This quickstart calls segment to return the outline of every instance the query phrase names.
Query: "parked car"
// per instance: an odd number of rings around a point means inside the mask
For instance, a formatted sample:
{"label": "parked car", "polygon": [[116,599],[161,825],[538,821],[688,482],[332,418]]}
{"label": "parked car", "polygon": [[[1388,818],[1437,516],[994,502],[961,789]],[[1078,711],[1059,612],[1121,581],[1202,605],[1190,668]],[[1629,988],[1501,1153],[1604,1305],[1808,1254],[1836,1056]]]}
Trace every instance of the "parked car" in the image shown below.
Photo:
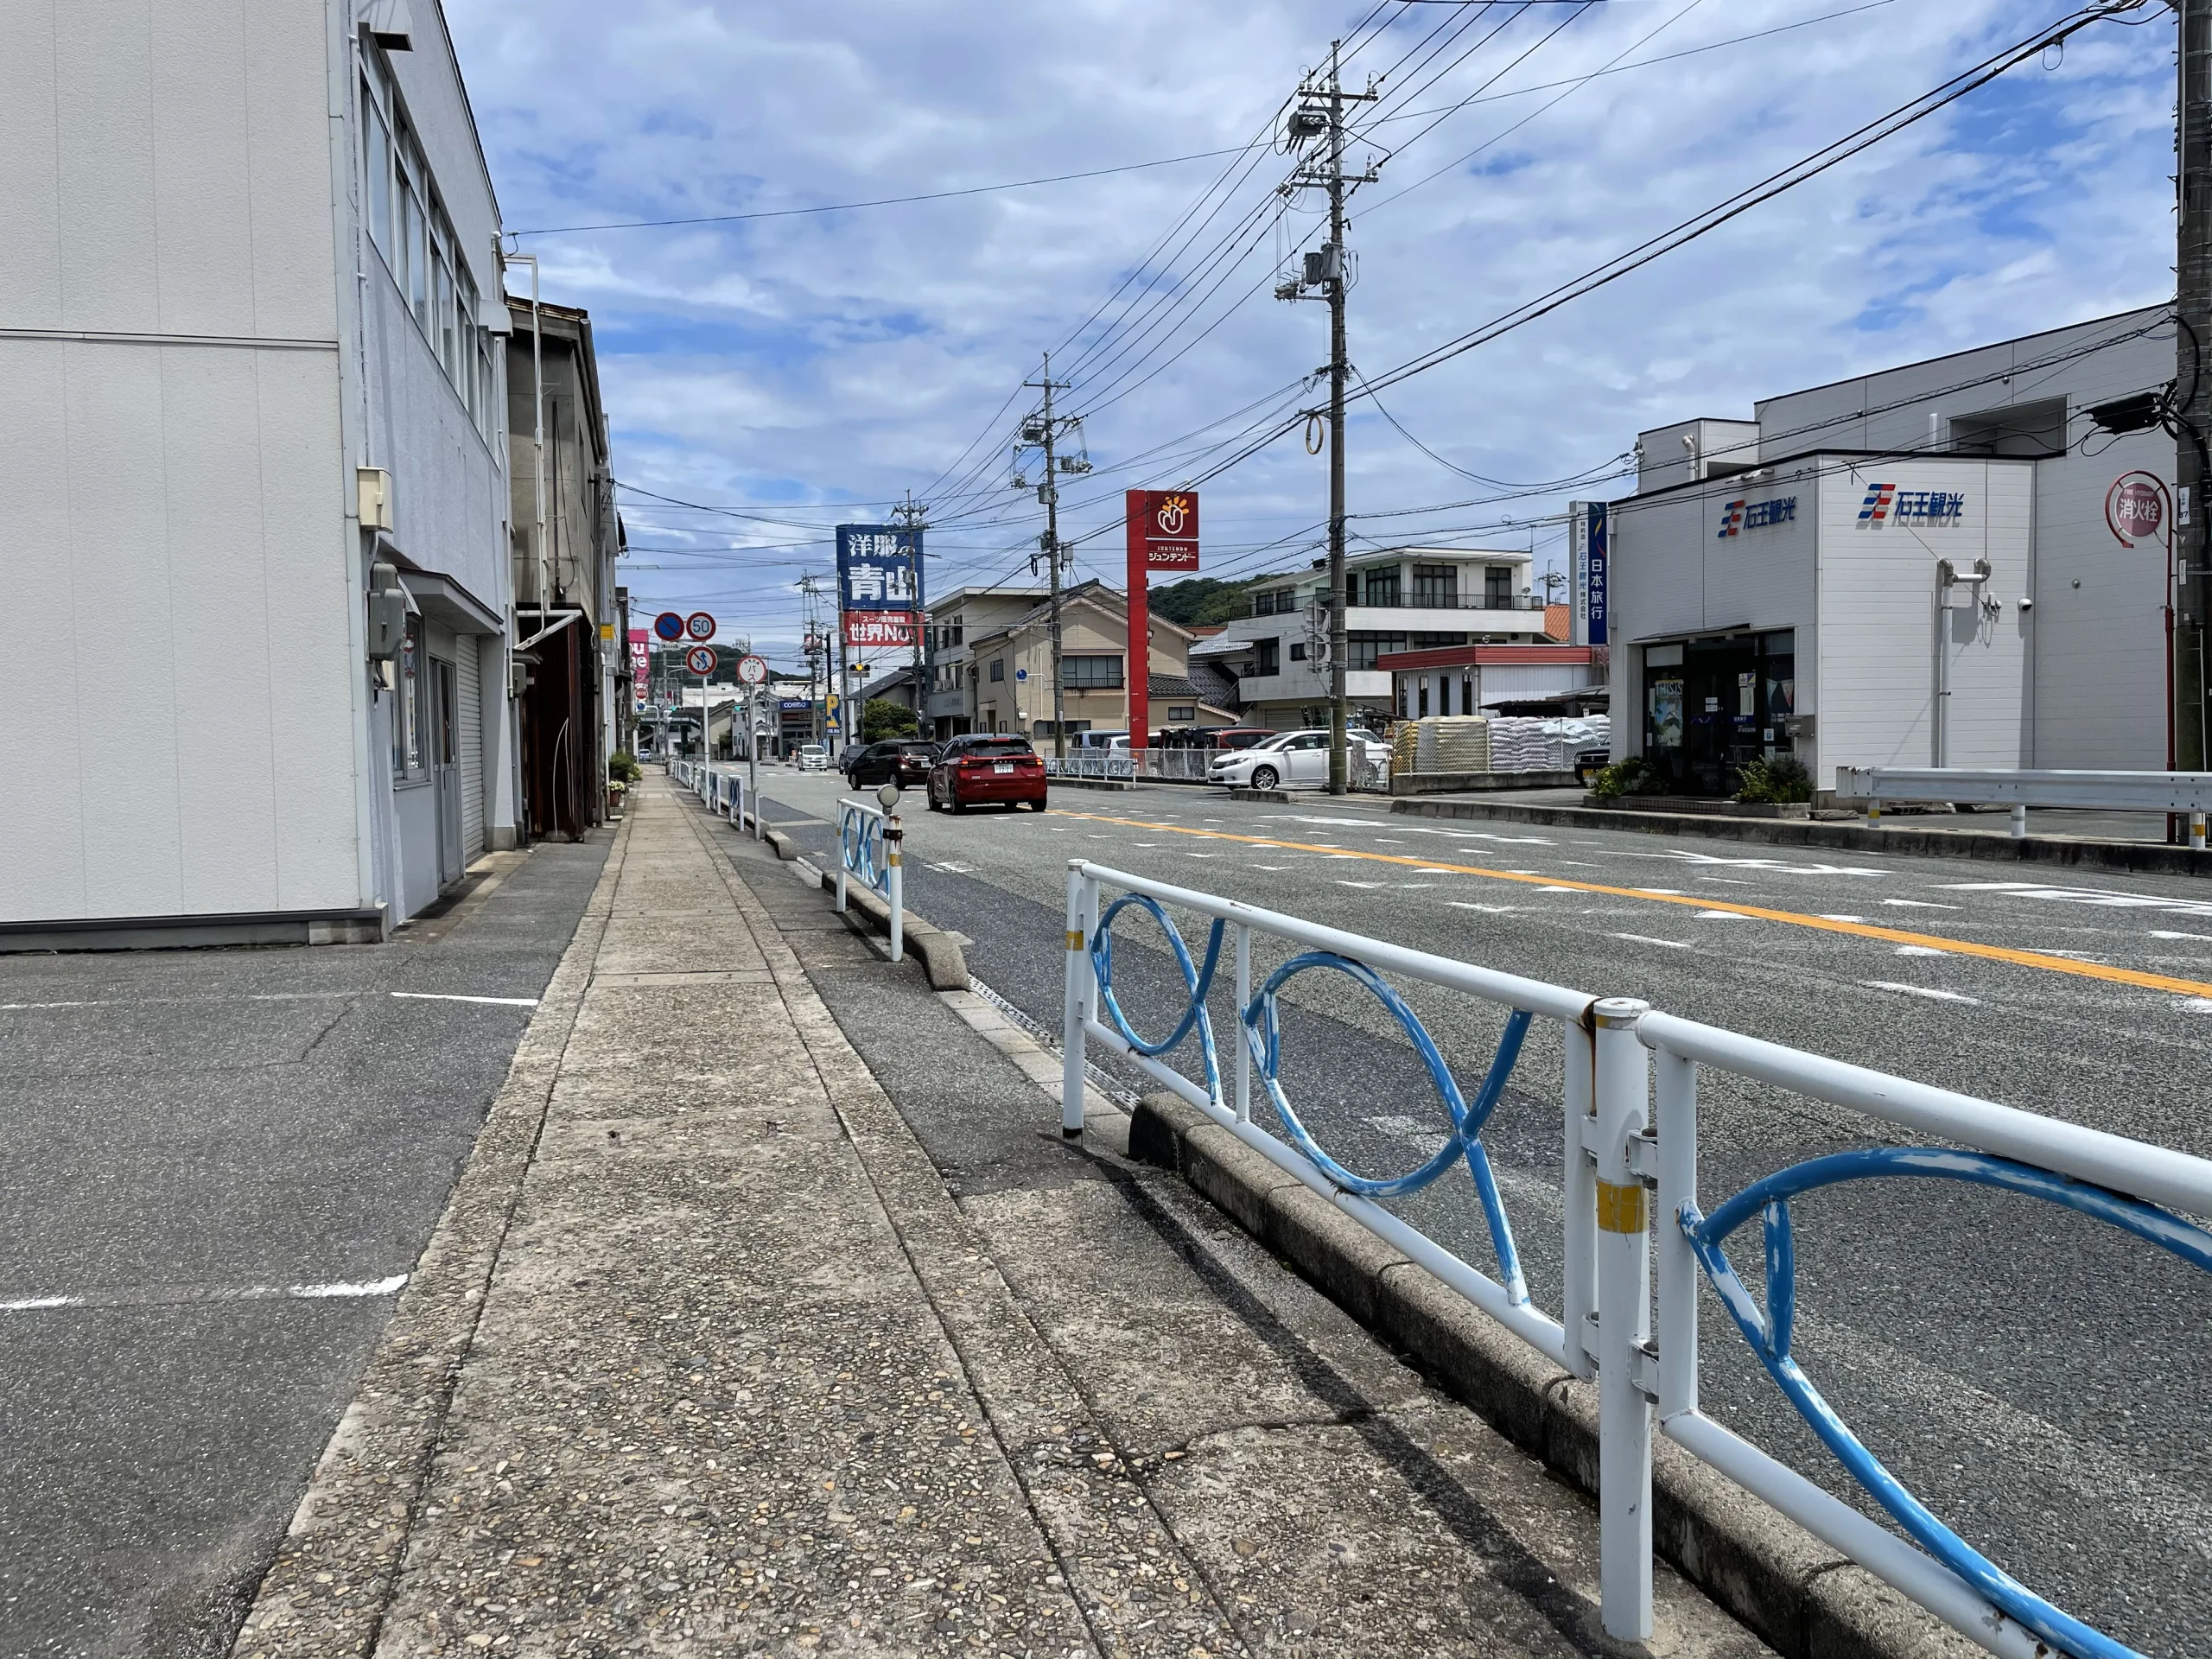
{"label": "parked car", "polygon": [[[1325,730],[1305,730],[1276,734],[1245,749],[1223,754],[1211,763],[1207,781],[1220,785],[1274,790],[1288,785],[1325,785],[1328,778],[1330,734]],[[1351,764],[1355,769],[1363,762],[1389,761],[1389,746],[1355,731],[1348,735]]]}
{"label": "parked car", "polygon": [[963,811],[974,804],[1002,804],[1014,808],[1026,804],[1041,813],[1046,807],[1046,778],[1043,761],[1027,738],[1019,735],[977,734],[953,738],[944,745],[929,774],[926,801],[931,810]]}
{"label": "parked car", "polygon": [[800,746],[796,757],[798,766],[803,771],[828,770],[830,765],[830,751],[825,744],[810,742]]}
{"label": "parked car", "polygon": [[887,740],[847,750],[841,765],[849,786],[856,790],[889,781],[902,786],[926,783],[936,758],[937,745],[917,739]]}

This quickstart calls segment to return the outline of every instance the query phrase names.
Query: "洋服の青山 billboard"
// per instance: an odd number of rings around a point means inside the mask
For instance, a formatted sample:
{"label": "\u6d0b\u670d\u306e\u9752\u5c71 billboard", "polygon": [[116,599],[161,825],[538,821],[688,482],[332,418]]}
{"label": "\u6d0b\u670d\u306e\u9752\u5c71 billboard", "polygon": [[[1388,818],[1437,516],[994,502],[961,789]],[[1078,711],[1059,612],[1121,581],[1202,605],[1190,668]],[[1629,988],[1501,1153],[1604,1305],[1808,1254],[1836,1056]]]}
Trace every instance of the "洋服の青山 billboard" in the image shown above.
{"label": "\u6d0b\u670d\u306e\u9752\u5c71 billboard", "polygon": [[1194,490],[1155,491],[1133,490],[1125,493],[1126,531],[1132,569],[1191,572],[1199,569],[1198,502]]}
{"label": "\u6d0b\u670d\u306e\u9752\u5c71 billboard", "polygon": [[921,605],[921,531],[894,525],[844,524],[836,527],[836,556],[840,588],[840,608],[847,612],[912,612]]}
{"label": "\u6d0b\u670d\u306e\u9752\u5c71 billboard", "polygon": [[848,611],[844,616],[844,637],[849,645],[864,648],[912,648],[918,641],[917,617],[912,611]]}

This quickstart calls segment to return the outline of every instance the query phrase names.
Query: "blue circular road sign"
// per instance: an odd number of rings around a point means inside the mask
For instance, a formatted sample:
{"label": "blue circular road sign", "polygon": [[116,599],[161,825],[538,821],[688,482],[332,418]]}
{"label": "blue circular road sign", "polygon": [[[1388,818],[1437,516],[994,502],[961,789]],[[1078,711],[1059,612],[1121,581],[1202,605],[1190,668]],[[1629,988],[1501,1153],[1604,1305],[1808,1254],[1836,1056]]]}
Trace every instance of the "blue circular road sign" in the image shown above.
{"label": "blue circular road sign", "polygon": [[654,620],[654,632],[660,639],[671,642],[679,640],[684,637],[685,630],[684,619],[680,613],[671,611],[662,613]]}

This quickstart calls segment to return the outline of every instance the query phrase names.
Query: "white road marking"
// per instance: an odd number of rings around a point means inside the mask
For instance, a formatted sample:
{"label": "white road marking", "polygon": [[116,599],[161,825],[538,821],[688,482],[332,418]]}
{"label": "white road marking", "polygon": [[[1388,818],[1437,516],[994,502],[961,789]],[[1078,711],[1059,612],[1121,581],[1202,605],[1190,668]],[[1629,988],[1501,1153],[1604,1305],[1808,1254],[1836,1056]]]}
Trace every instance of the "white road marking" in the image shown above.
{"label": "white road marking", "polygon": [[1449,1142],[1450,1137],[1437,1133],[1433,1126],[1402,1115],[1369,1116],[1365,1122],[1395,1139],[1417,1147],[1427,1156],[1432,1156]]}
{"label": "white road marking", "polygon": [[1937,885],[1937,890],[1983,891],[2012,897],[2088,905],[2098,907],[2152,909],[2203,918],[2212,918],[2212,901],[2154,895],[2141,895],[2102,889],[2064,887],[2035,883],[1973,882]]}
{"label": "white road marking", "polygon": [[39,1011],[115,1006],[113,1002],[86,1001],[5,1004],[0,1004],[0,1011]]}
{"label": "white road marking", "polygon": [[1257,869],[1272,873],[1282,873],[1288,870],[1292,867],[1268,866],[1262,864],[1252,867]]}
{"label": "white road marking", "polygon": [[1562,886],[1548,885],[1536,887],[1535,891],[1541,893],[1578,893],[1580,889]]}
{"label": "white road marking", "polygon": [[2212,1013],[2212,998],[2188,998],[2182,1001],[2181,1006],[2184,1010],[2194,1013]]}
{"label": "white road marking", "polygon": [[1707,875],[1697,878],[1704,882],[1730,885],[1753,885],[1739,879]]}
{"label": "white road marking", "polygon": [[1358,889],[1373,890],[1380,888],[1383,884],[1379,882],[1353,880],[1343,879],[1336,879],[1336,884]]}
{"label": "white road marking", "polygon": [[392,991],[389,995],[396,999],[442,1001],[486,1005],[534,1007],[538,1007],[538,999]]}
{"label": "white road marking", "polygon": [[1667,948],[1683,950],[1693,950],[1694,946],[1687,942],[1671,940],[1624,932],[1616,932],[1609,935],[1614,938]]}
{"label": "white road marking", "polygon": [[924,861],[925,868],[941,872],[959,874],[965,874],[973,873],[973,867],[964,863],[949,861],[939,862]]}
{"label": "white road marking", "polygon": [[1220,855],[1211,853],[1192,852],[1186,852],[1184,855],[1196,859],[1210,859],[1220,856]]}
{"label": "white road marking", "polygon": [[1414,872],[1417,874],[1450,874],[1461,873],[1448,868],[1439,867],[1420,867]]}
{"label": "white road marking", "polygon": [[1633,890],[1643,893],[1668,896],[1684,896],[1680,890],[1649,887],[1640,887]]}
{"label": "white road marking", "polygon": [[1864,925],[1865,918],[1858,915],[1822,913],[1820,918],[1834,921],[1853,924]]}
{"label": "white road marking", "polygon": [[1866,986],[1932,1000],[1972,1006],[1980,1006],[1980,1000],[1962,994],[1900,982],[1870,980],[1860,982]]}
{"label": "white road marking", "polygon": [[1695,913],[1694,918],[1698,919],[1735,921],[1756,918],[1745,916],[1739,912],[1721,911],[1707,911]]}
{"label": "white road marking", "polygon": [[1885,898],[1881,902],[1887,906],[1897,907],[1925,908],[1950,911],[1959,911],[1961,906],[1939,904],[1932,901],[1921,901],[1896,898]]}
{"label": "white road marking", "polygon": [[2171,931],[2152,930],[2147,934],[2150,938],[2163,940],[2195,940],[2212,942],[2212,935],[2208,935]]}
{"label": "white road marking", "polygon": [[1887,873],[1878,869],[1821,863],[1806,864],[1765,857],[1732,857],[1675,848],[1659,852],[1623,851],[1619,856],[1649,859],[1665,859],[1702,866],[1716,866],[1771,870],[1797,874],[1827,875],[1878,876]]}
{"label": "white road marking", "polygon": [[1514,906],[1488,905],[1465,901],[1447,901],[1452,907],[1465,909],[1489,914],[1501,914],[1512,913]]}
{"label": "white road marking", "polygon": [[1894,954],[1903,957],[1941,957],[1948,956],[1950,953],[1937,948],[1909,944],[1897,947]]}
{"label": "white road marking", "polygon": [[294,1285],[285,1287],[283,1294],[293,1298],[315,1300],[373,1298],[396,1294],[407,1283],[409,1275],[403,1273],[382,1280],[361,1283],[332,1282]]}
{"label": "white road marking", "polygon": [[81,1305],[81,1299],[69,1296],[51,1296],[0,1302],[0,1313],[10,1313],[36,1311]]}

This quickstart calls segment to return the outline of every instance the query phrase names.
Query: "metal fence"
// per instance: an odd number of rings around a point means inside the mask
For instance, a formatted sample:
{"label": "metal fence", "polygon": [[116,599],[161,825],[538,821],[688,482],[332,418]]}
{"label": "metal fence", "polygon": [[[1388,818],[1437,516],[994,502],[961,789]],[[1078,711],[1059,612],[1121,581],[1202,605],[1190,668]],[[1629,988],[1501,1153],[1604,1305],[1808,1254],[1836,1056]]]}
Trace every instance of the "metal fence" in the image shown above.
{"label": "metal fence", "polygon": [[[1602,1621],[1609,1636],[1640,1641],[1651,1632],[1651,1431],[1659,1431],[1986,1649],[2008,1659],[2139,1659],[2012,1579],[1929,1512],[1853,1434],[1792,1357],[1796,1263],[1789,1201],[1806,1193],[1863,1180],[1910,1179],[1971,1183],[2075,1211],[2212,1272],[2212,1233],[2176,1212],[2212,1216],[2212,1162],[1672,1016],[1646,1004],[1523,979],[1076,860],[1067,875],[1062,1132],[1081,1135],[1086,1045],[1093,1040],[1123,1056],[1558,1363],[1599,1387]],[[1322,1147],[1281,1084],[1279,996],[1292,978],[1315,970],[1344,976],[1372,994],[1397,1023],[1439,1093],[1450,1129],[1443,1147],[1412,1172],[1381,1180],[1353,1173]],[[1535,1020],[1555,1021],[1564,1039],[1562,1300],[1556,1317],[1532,1304],[1505,1208],[1481,1139]],[[1699,1203],[1697,1096],[1701,1067],[1756,1080],[1953,1144],[1863,1148],[1816,1158],[1758,1179],[1707,1212]],[[1768,1376],[1842,1466],[1912,1541],[1909,1543],[1699,1410],[1700,1281],[1710,1287]],[[1112,926],[1131,909],[1148,914],[1164,931],[1189,1002],[1164,1039],[1140,1037],[1115,995]],[[1471,1100],[1386,973],[1473,996],[1508,1011],[1499,1046]],[[1380,1204],[1432,1185],[1464,1164],[1485,1222],[1496,1271],[1475,1268]],[[1239,1039],[1224,1079],[1207,1002],[1227,950]],[[1729,1239],[1755,1218],[1760,1222],[1764,1298],[1751,1295],[1726,1254]],[[1297,948],[1256,987],[1251,975],[1255,933]],[[1207,919],[1203,959],[1194,960],[1167,907]],[[1160,1058],[1195,1037],[1204,1077],[1187,1077]],[[1280,1137],[1251,1120],[1255,1079],[1283,1129]],[[1655,1329],[1649,1199],[1656,1195],[1657,1274]]]}
{"label": "metal fence", "polygon": [[757,793],[743,772],[719,771],[710,766],[673,759],[668,763],[669,775],[679,786],[693,792],[713,814],[726,817],[741,830],[749,823],[756,840],[766,835]]}
{"label": "metal fence", "polygon": [[889,908],[889,957],[894,963],[903,959],[903,907],[902,830],[896,815],[852,798],[839,800],[837,828],[841,862],[836,874],[836,910],[842,914],[847,910],[848,880],[855,877],[884,899]]}
{"label": "metal fence", "polygon": [[[1047,756],[1043,760],[1047,776],[1069,779],[1200,784],[1209,781],[1211,764],[1224,756],[1224,750],[1197,748],[1149,748],[1143,750],[1076,750],[1062,759]],[[1362,791],[1389,793],[1390,763],[1386,757],[1363,761],[1355,755],[1350,766],[1351,787]],[[1319,788],[1322,780],[1307,780]]]}
{"label": "metal fence", "polygon": [[2005,805],[2010,807],[2012,836],[2024,837],[2026,808],[2079,809],[2163,814],[2186,818],[2189,845],[2205,847],[2207,813],[2212,811],[2212,773],[2073,770],[1866,767],[1838,767],[1835,793],[1839,802],[1865,802],[1868,825],[1878,827],[1883,803],[1933,802],[1967,805]]}

